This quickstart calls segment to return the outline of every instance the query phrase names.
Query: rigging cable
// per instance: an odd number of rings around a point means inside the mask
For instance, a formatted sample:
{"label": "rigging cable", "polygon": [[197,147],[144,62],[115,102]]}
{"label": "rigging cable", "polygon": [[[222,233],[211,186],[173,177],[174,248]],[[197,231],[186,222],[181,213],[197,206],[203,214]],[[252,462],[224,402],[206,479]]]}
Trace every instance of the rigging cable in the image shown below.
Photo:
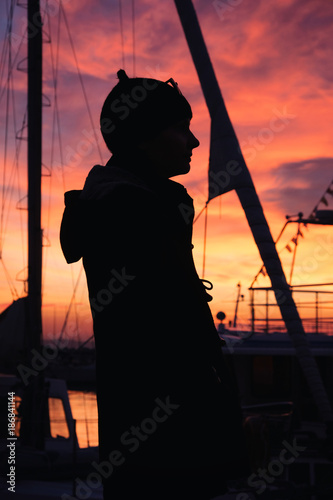
{"label": "rigging cable", "polygon": [[[50,241],[49,233],[51,213],[52,186],[54,169],[54,156],[56,131],[57,129],[60,154],[60,165],[64,192],[65,192],[64,167],[60,129],[59,112],[57,94],[57,83],[59,56],[59,37],[60,15],[60,8],[58,11],[58,36],[56,44],[56,56],[54,56],[53,43],[52,28],[50,20],[50,16],[48,6],[50,0],[46,0],[45,9],[43,15],[43,26],[48,25],[48,41],[50,48],[50,56],[52,76],[53,94],[54,102],[52,122],[52,132],[50,148],[50,176],[47,213],[46,218],[47,220],[46,227],[43,231],[43,240],[47,240]],[[48,268],[47,264],[48,252],[44,250],[43,259],[43,282],[42,287],[44,291],[45,272]],[[42,245],[48,247],[52,245]]]}
{"label": "rigging cable", "polygon": [[121,39],[122,57],[122,65],[124,70],[126,69],[125,66],[125,61],[124,46],[124,42],[123,23],[122,4],[122,0],[119,0],[119,13],[120,31]]}
{"label": "rigging cable", "polygon": [[[27,27],[26,27],[23,34],[22,33],[21,39],[14,58],[12,58],[12,61],[11,66],[8,73],[8,76],[11,76],[12,73],[17,61],[17,59],[20,53],[20,50],[23,44],[23,41],[26,40],[27,31]],[[0,94],[0,102],[6,90],[5,86]],[[9,30],[8,32],[9,24],[8,22],[5,38],[8,38]],[[12,0],[12,3],[15,3],[14,0]],[[20,5],[22,4],[17,4]],[[5,49],[5,44],[4,47]]]}
{"label": "rigging cable", "polygon": [[135,36],[135,0],[132,0],[132,37],[133,57],[133,78],[135,78],[136,74],[136,55]]}
{"label": "rigging cable", "polygon": [[[99,145],[99,143],[94,125],[91,111],[85,88],[81,72],[79,66],[73,41],[69,27],[66,14],[61,1],[60,1],[61,13],[62,13],[65,23],[77,70],[83,94],[94,136],[101,162],[102,164],[103,162],[102,154]],[[74,282],[74,271],[72,266],[71,271],[73,291],[73,296],[66,315],[62,331],[61,332],[59,340],[60,340],[67,325],[69,314],[73,304],[74,304],[76,331],[79,338],[79,324],[77,306],[75,299],[76,291],[79,283],[83,268],[83,263],[81,265],[76,284]],[[58,69],[60,34],[60,21],[58,25],[57,56],[57,67]],[[60,125],[58,109],[57,107],[57,116],[58,136],[61,137],[60,130]],[[60,145],[61,163],[64,166],[61,142],[60,140],[59,147]],[[57,91],[57,85],[55,85],[55,96]],[[63,182],[65,186],[65,180],[63,175]]]}
{"label": "rigging cable", "polygon": [[195,218],[193,222],[194,225],[205,210],[207,206],[208,202],[206,202],[206,203],[199,213]]}
{"label": "rigging cable", "polygon": [[60,1],[60,7],[65,23],[70,43],[75,63],[78,75],[86,105],[95,140],[99,155],[102,163],[103,159],[102,154],[99,146],[99,142],[97,137],[96,130],[94,123],[85,88],[82,75],[79,66],[74,45],[69,26],[66,14],[61,0]]}
{"label": "rigging cable", "polygon": [[[52,25],[50,17],[47,13],[48,0],[45,9],[45,14],[47,17],[50,46],[52,79],[54,104],[52,134],[50,155],[50,164],[51,172],[54,173],[55,155],[55,148],[56,136],[58,139],[58,143],[63,187],[63,191],[66,192],[65,180],[63,147],[61,137],[60,117],[58,99],[58,77],[59,63],[60,43],[61,21],[61,15],[63,16],[75,63],[82,90],[96,142],[101,160],[102,156],[100,151],[95,128],[93,124],[92,116],[87,97],[73,41],[70,31],[65,11],[60,1],[57,19],[56,36],[55,43],[52,34]],[[74,269],[71,266],[71,271],[73,294],[60,335],[59,341],[61,340],[67,325],[70,312],[74,304],[74,311],[77,335],[79,335],[78,314],[75,299],[76,291],[83,267],[81,265],[81,269],[75,285]],[[48,218],[47,220],[48,228],[50,227],[51,199],[51,191],[49,197]],[[52,185],[52,177],[51,175],[50,190]]]}
{"label": "rigging cable", "polygon": [[10,72],[11,64],[11,35],[12,31],[13,11],[13,0],[11,3],[10,14],[8,17],[8,21],[5,42],[8,41],[8,69],[6,82],[5,86],[6,94],[5,129],[4,148],[4,158],[3,163],[4,165],[2,179],[2,202],[1,206],[0,227],[0,258],[2,258],[3,240],[4,210],[5,212],[6,186],[6,173],[7,159],[8,139],[9,117],[10,91],[11,71]]}
{"label": "rigging cable", "polygon": [[76,293],[81,277],[83,269],[83,266],[81,266],[79,274],[75,285],[74,288],[71,300],[66,314],[65,318],[60,334],[58,341],[60,343],[62,339],[64,333],[66,329],[69,316],[72,306],[75,300]]}
{"label": "rigging cable", "polygon": [[[133,79],[136,75],[136,37],[135,14],[135,0],[131,0],[131,14],[132,20],[131,18],[132,26],[132,65]],[[122,0],[119,0],[119,13],[120,35],[121,41],[122,63],[122,67],[125,71],[125,54],[124,19],[123,13]]]}
{"label": "rigging cable", "polygon": [[[325,199],[326,194],[333,196],[333,179],[327,188],[307,218],[311,219],[315,218],[318,207],[321,203],[328,205],[326,198]],[[298,224],[297,232],[293,238],[292,237],[289,243],[294,243],[297,247],[298,240],[298,236],[304,236],[300,230],[300,224]],[[257,280],[260,274],[266,275],[265,271],[265,267],[263,264],[260,269],[256,275],[250,287],[251,288]],[[275,241],[275,247],[278,242],[286,226],[286,223],[282,229],[278,237]],[[278,253],[280,254],[283,250],[287,249],[288,251],[289,244],[286,244]],[[302,223],[303,227],[307,228],[307,223]]]}
{"label": "rigging cable", "polygon": [[[14,1],[12,0],[10,5],[9,12],[7,7],[7,12],[8,18],[1,60],[1,79],[5,79],[4,87],[1,96],[6,95],[5,112],[5,128],[4,151],[3,167],[2,186],[2,196],[0,220],[0,258],[7,282],[14,300],[20,297],[19,296],[14,283],[3,260],[3,250],[5,227],[5,209],[7,197],[9,198],[9,205],[13,194],[14,186],[8,180],[8,187],[7,184],[7,171],[8,139],[10,100],[12,96],[13,110],[15,115],[14,91],[12,76],[12,29],[14,10]],[[6,77],[4,77],[6,62],[6,54],[8,53],[7,73]],[[10,177],[11,179],[15,172],[15,162]],[[8,213],[6,222],[8,222],[9,213]],[[14,117],[14,129],[15,127],[15,116]]]}
{"label": "rigging cable", "polygon": [[[21,190],[19,182],[20,181],[19,166],[19,155],[21,143],[21,139],[26,139],[23,135],[23,131],[26,127],[26,122],[27,108],[22,123],[22,127],[18,130],[16,124],[15,101],[15,97],[13,77],[13,72],[14,68],[20,71],[25,71],[17,62],[20,51],[27,34],[27,26],[21,35],[19,43],[17,34],[14,39],[17,51],[13,58],[12,27],[14,12],[15,1],[11,0],[11,8],[7,8],[7,16],[8,20],[2,54],[0,76],[1,83],[5,78],[8,83],[1,85],[0,102],[7,91],[7,103],[8,101],[8,91],[10,82],[12,86],[11,93],[12,97],[13,119],[13,124],[15,135],[16,148],[15,149],[15,159],[13,169],[16,169],[17,179],[18,184],[17,188],[19,196],[19,204],[22,199],[20,194]],[[14,185],[9,181],[7,190],[9,194],[5,193],[3,200],[3,205],[2,209],[4,210],[6,195],[9,199],[8,203],[9,205],[14,191]],[[25,262],[23,234],[23,225],[22,214],[20,217],[22,242],[23,262]],[[6,77],[4,76],[6,61],[7,46],[8,48],[8,65]],[[2,228],[1,231],[2,242],[1,251],[3,244],[3,236],[6,230]],[[9,218],[9,211],[8,211],[6,225]],[[6,160],[4,163],[4,168],[6,168]],[[23,4],[17,3],[17,7]],[[5,182],[3,187],[5,190]],[[14,177],[14,170],[12,174]]]}
{"label": "rigging cable", "polygon": [[203,280],[205,276],[205,269],[206,255],[206,251],[207,233],[207,229],[208,211],[208,201],[205,206],[205,213],[204,232],[204,242],[203,257],[203,261],[202,280]]}

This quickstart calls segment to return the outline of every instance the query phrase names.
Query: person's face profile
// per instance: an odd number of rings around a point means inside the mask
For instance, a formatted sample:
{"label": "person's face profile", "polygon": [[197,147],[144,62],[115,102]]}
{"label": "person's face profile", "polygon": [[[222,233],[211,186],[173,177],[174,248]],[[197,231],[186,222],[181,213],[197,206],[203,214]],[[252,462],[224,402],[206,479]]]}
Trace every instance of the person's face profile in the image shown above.
{"label": "person's face profile", "polygon": [[190,129],[190,119],[185,118],[163,130],[154,138],[140,144],[140,148],[144,150],[149,159],[153,162],[157,169],[159,174],[167,178],[188,173],[190,170],[190,164],[193,149],[199,146],[199,142]]}

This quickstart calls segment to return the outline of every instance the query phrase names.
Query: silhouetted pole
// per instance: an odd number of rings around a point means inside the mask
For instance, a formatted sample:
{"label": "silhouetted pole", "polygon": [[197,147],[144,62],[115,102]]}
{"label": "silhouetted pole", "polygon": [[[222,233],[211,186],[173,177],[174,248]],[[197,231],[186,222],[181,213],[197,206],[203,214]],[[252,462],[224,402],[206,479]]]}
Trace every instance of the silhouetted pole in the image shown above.
{"label": "silhouetted pole", "polygon": [[272,285],[281,314],[296,351],[299,362],[323,422],[333,422],[332,408],[322,381],[317,365],[309,347],[303,326],[283,271],[279,257],[250,174],[244,159],[234,130],[227,111],[203,37],[196,14],[191,0],[175,0],[176,6],[196,69],[211,118],[211,131],[209,192],[208,201],[225,192],[235,189],[246,216],[254,238]]}
{"label": "silhouetted pole", "polygon": [[[28,44],[28,145],[27,153],[28,165],[28,302],[27,313],[26,362],[30,368],[36,352],[41,350],[42,336],[42,240],[41,217],[41,179],[42,157],[42,25],[39,0],[28,0],[28,26],[27,30]],[[44,443],[43,434],[43,375],[42,371],[35,375],[31,375],[27,389],[22,418],[21,433],[22,442],[27,445],[42,448]]]}
{"label": "silhouetted pole", "polygon": [[28,5],[28,283],[29,311],[31,315],[31,321],[29,321],[29,336],[32,347],[39,348],[41,344],[42,334],[41,307],[42,303],[41,293],[42,281],[42,240],[41,217],[41,176],[42,154],[42,29],[39,8],[39,0],[29,0]]}

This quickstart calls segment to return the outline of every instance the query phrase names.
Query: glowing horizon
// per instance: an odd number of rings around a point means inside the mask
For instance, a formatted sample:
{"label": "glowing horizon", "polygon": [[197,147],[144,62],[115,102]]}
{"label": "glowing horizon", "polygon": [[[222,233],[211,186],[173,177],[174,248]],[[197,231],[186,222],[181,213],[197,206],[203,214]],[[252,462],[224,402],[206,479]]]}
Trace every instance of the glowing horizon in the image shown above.
{"label": "glowing horizon", "polygon": [[[333,209],[333,197],[328,193],[325,203],[319,201],[332,180],[333,150],[330,125],[333,97],[331,68],[328,63],[332,55],[330,36],[333,20],[333,5],[321,0],[314,5],[313,1],[285,0],[278,5],[274,2],[207,2],[196,0],[194,4],[223,96],[274,238],[278,236],[287,215],[303,212],[306,217],[319,202],[319,208]],[[193,111],[192,130],[202,143],[194,153],[189,174],[173,179],[183,184],[194,199],[196,214],[204,207],[207,197],[210,120],[198,79],[173,2],[166,0],[155,4],[144,0],[136,4],[135,55],[133,59],[132,29],[130,5],[124,2],[124,53],[122,49],[118,6],[90,0],[63,1],[93,120],[91,124],[85,104],[65,23],[56,1],[50,3],[44,29],[56,46],[58,21],[60,28],[57,100],[62,137],[61,152],[58,140],[52,145],[55,103],[52,66],[57,50],[44,43],[44,73],[43,92],[49,96],[52,106],[43,108],[44,173],[48,174],[52,162],[52,177],[43,176],[43,223],[46,245],[44,249],[43,312],[45,336],[57,335],[62,327],[81,264],[67,265],[60,250],[59,236],[64,191],[82,188],[86,176],[93,164],[106,162],[109,155],[101,137],[97,136],[101,157],[95,142],[100,109],[107,94],[116,83],[116,71],[125,64],[125,69],[131,77],[135,62],[136,74],[164,80],[173,77],[191,104]],[[227,320],[232,320],[239,281],[248,301],[248,288],[261,266],[261,260],[236,194],[232,192],[210,202],[209,207],[205,278],[213,282],[211,309],[214,315],[221,309],[227,314]],[[26,263],[25,212],[16,210],[17,203],[23,207],[26,187],[25,160],[25,144],[22,140],[18,171],[13,163],[15,143],[12,118],[10,116],[6,174],[1,176],[2,189],[14,188],[11,197],[6,197],[3,224],[3,261],[20,296],[24,295],[24,286],[15,278],[24,276]],[[300,246],[298,274],[312,283],[327,281],[333,268],[333,245],[330,238],[331,226],[308,227]],[[76,311],[83,339],[92,334],[85,279],[82,275],[77,294],[77,302],[71,313],[68,328],[71,335],[76,335]],[[202,215],[194,226],[194,255],[199,276],[202,272],[204,220]],[[25,107],[25,74],[15,71],[15,109],[21,123]],[[13,42],[16,50],[23,35],[26,10],[17,8]],[[0,289],[1,311],[10,304],[12,296],[2,267]],[[322,238],[327,238],[325,259],[310,266]],[[243,303],[238,314],[244,322],[251,318]],[[281,253],[288,276],[290,266],[288,251]],[[4,39],[6,12],[2,2],[1,27]],[[17,61],[25,57],[26,43],[22,43]],[[281,248],[294,236],[289,229]],[[1,113],[1,127],[4,138],[5,117]],[[267,278],[260,276],[261,282],[269,285]]]}

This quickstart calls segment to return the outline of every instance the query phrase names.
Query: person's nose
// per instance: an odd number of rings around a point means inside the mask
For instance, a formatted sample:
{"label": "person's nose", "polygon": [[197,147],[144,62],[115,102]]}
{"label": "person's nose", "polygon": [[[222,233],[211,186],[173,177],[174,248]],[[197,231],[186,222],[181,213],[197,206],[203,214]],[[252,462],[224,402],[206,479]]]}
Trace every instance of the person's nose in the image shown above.
{"label": "person's nose", "polygon": [[199,146],[200,144],[199,140],[198,140],[194,134],[190,131],[190,145],[191,149],[193,149]]}

